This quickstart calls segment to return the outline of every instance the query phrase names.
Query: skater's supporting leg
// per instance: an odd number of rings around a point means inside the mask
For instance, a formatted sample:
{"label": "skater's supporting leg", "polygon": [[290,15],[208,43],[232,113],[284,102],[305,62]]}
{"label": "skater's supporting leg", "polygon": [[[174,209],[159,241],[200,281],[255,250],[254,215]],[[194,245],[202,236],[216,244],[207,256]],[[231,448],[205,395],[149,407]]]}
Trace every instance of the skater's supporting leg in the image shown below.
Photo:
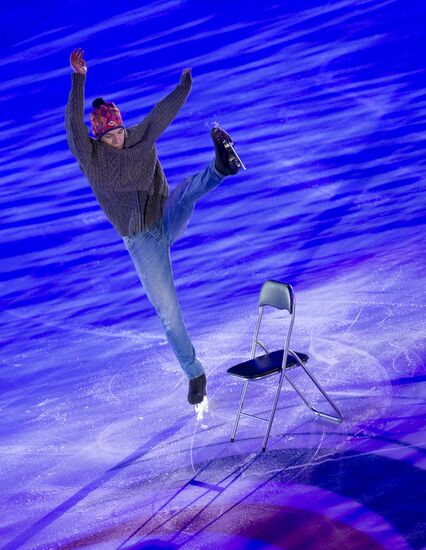
{"label": "skater's supporting leg", "polygon": [[149,232],[143,232],[131,237],[124,237],[123,240],[136,268],[140,279],[148,298],[156,310],[158,316],[164,327],[167,338],[179,362],[189,379],[198,378],[204,371],[203,366],[198,359],[183,320],[174,284],[170,256],[170,247],[163,241],[156,238]]}

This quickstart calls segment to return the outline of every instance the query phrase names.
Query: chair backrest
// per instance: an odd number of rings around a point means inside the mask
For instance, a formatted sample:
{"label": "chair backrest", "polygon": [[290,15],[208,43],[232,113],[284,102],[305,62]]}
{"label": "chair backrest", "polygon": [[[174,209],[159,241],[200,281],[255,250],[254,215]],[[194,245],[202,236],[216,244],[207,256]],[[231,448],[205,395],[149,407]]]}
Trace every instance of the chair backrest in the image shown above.
{"label": "chair backrest", "polygon": [[293,314],[295,302],[293,289],[290,284],[272,280],[268,280],[263,283],[259,297],[259,307],[266,305],[269,305],[278,309],[285,309],[291,314]]}
{"label": "chair backrest", "polygon": [[263,306],[268,305],[281,310],[287,310],[291,317],[285,340],[282,364],[282,370],[286,364],[289,346],[292,331],[295,318],[295,297],[293,289],[290,284],[272,280],[268,280],[263,283],[259,296],[259,312],[256,326],[253,338],[251,357],[254,358],[256,354],[256,349],[258,345],[269,354],[268,348],[258,339],[259,331],[263,314]]}

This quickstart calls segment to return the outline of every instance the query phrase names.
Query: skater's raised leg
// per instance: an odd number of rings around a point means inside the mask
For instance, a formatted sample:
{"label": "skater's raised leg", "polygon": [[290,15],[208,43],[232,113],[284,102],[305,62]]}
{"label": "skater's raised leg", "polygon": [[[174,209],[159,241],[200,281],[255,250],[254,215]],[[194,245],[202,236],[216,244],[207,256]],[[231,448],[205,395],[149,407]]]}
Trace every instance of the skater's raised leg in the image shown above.
{"label": "skater's raised leg", "polygon": [[[231,137],[218,126],[211,130],[211,135],[215,149],[215,158],[209,162],[206,168],[194,176],[187,178],[177,185],[168,198],[164,206],[162,230],[165,238],[171,245],[185,231],[197,201],[203,196],[218,186],[227,176],[236,174],[242,165],[237,158]],[[228,144],[232,144],[232,148],[225,147]]]}
{"label": "skater's raised leg", "polygon": [[197,200],[220,184],[225,179],[214,167],[214,160],[212,160],[205,169],[194,176],[189,177],[180,182],[172,192],[168,198],[164,206],[163,219],[163,225],[164,237],[170,245],[184,233],[193,212]]}

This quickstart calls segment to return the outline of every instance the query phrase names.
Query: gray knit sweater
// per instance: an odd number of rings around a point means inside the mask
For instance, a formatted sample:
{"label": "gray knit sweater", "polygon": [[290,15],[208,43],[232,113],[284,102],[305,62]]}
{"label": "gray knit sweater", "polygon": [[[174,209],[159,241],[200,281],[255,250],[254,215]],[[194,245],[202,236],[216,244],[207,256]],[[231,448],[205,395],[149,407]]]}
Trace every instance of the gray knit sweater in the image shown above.
{"label": "gray knit sweater", "polygon": [[71,151],[76,158],[106,216],[121,236],[133,235],[153,225],[162,215],[164,202],[169,194],[169,187],[158,158],[155,143],[161,134],[173,120],[185,102],[191,88],[191,79],[190,75],[162,100],[154,106],[141,123],[127,128],[128,134],[125,140],[123,149],[115,149],[106,143],[90,138],[84,120],[84,93],[85,75],[78,73],[72,73],[72,85],[66,109],[65,125],[68,143]]}

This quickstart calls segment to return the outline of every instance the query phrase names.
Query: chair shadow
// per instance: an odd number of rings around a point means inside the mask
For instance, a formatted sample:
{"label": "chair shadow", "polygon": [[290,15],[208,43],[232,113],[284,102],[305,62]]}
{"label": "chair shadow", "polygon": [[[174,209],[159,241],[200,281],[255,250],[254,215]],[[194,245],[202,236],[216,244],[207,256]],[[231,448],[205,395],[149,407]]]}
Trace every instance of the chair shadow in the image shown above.
{"label": "chair shadow", "polygon": [[[424,530],[424,504],[426,482],[425,473],[413,464],[373,453],[367,453],[349,450],[333,455],[333,459],[316,463],[307,464],[308,476],[298,478],[298,483],[335,493],[354,501],[384,518],[414,548],[421,548],[425,541]],[[116,549],[130,550],[149,549],[155,550],[166,549],[172,550],[187,546],[214,524],[233,512],[245,501],[272,482],[287,483],[286,466],[277,469],[270,476],[266,475],[259,484],[255,484],[249,491],[241,493],[229,506],[221,507],[219,513],[202,522],[194,532],[188,534],[188,527],[192,524],[197,525],[201,515],[250,468],[263,458],[263,452],[246,457],[235,455],[240,464],[215,485],[200,482],[195,478],[213,464],[219,467],[224,458],[213,459],[204,464],[194,477],[190,480],[173,495]],[[191,484],[205,490],[203,494],[194,498],[149,531],[135,544],[128,546],[124,546],[169,504]],[[182,522],[168,541],[156,539],[145,540],[151,535],[158,538],[158,529],[194,508],[194,504],[209,493],[214,493],[210,499]],[[282,459],[289,453],[285,450],[271,451],[269,458],[277,460],[282,464],[289,461]],[[410,507],[407,508],[401,493],[401,486],[388,480],[400,480],[404,481],[404,494],[410,494]],[[185,541],[176,541],[182,534],[186,535]]]}
{"label": "chair shadow", "polygon": [[[147,548],[157,549],[164,548],[172,549],[180,548],[181,544],[176,545],[175,540],[178,536],[208,508],[234,483],[258,460],[264,455],[261,453],[257,453],[245,460],[224,477],[216,484],[205,483],[196,479],[200,474],[216,463],[216,458],[207,461],[196,474],[163,503],[161,507],[153,513],[117,547],[117,550],[133,550]],[[124,546],[133,538],[147,525],[166,509],[171,503],[189,487],[196,487],[205,490],[198,496],[197,496],[162,522],[143,534],[143,538],[138,541],[135,545]],[[213,493],[213,497],[203,506],[199,509],[195,515],[190,515],[189,519],[181,525],[178,532],[173,535],[167,543],[161,541],[162,546],[156,546],[157,539],[145,540],[145,539],[162,527],[182,514],[187,510],[192,508],[197,502],[205,497],[209,493]],[[209,523],[192,535],[185,543],[189,542],[210,525]],[[213,523],[217,518],[210,523]]]}

